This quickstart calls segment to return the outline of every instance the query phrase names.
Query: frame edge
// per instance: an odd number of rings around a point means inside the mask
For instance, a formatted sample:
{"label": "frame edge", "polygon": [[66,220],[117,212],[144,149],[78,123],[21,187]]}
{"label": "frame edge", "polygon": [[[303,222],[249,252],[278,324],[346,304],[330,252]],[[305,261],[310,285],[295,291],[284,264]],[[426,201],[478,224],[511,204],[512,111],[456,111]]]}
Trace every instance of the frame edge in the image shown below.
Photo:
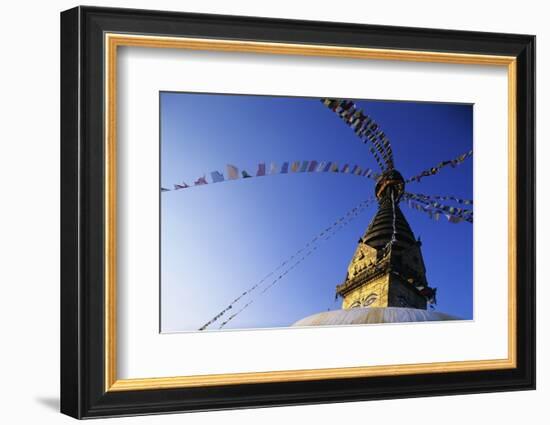
{"label": "frame edge", "polygon": [[60,412],[75,418],[82,418],[82,382],[80,372],[81,366],[82,348],[80,344],[80,287],[79,258],[81,254],[79,224],[80,207],[79,192],[80,171],[79,160],[80,128],[80,52],[80,8],[76,7],[60,13],[60,68],[61,72],[60,91],[60,158],[61,162],[60,179],[61,204],[60,243],[61,247],[60,294],[61,311],[60,316]]}
{"label": "frame edge", "polygon": [[[81,238],[80,232],[85,239],[89,216],[82,224],[86,203],[81,199],[83,187],[87,196],[92,180],[88,174],[94,170],[94,164],[87,164],[82,136],[93,142],[88,132],[93,121],[85,117],[88,107],[95,108],[95,102],[85,102],[85,92],[93,99],[93,91],[88,91],[80,72],[90,71],[90,78],[101,78],[93,73],[95,64],[86,63],[83,51],[87,50],[89,34],[85,30],[86,19],[91,15],[107,14],[124,15],[130,20],[137,19],[136,10],[87,7],[79,7],[61,13],[61,70],[62,74],[61,95],[61,215],[61,263],[61,333],[61,412],[76,418],[84,418],[159,413],[310,404],[390,398],[396,398],[535,389],[535,332],[534,287],[535,255],[534,128],[534,37],[530,36],[499,34],[516,49],[521,44],[517,57],[519,62],[518,81],[525,79],[517,100],[518,110],[518,160],[517,167],[519,188],[526,189],[519,200],[526,202],[518,212],[518,246],[524,253],[518,253],[518,279],[526,279],[518,305],[518,337],[517,342],[519,366],[502,380],[464,388],[454,384],[447,384],[431,391],[422,388],[412,389],[407,393],[400,393],[396,386],[379,395],[356,391],[337,393],[327,387],[322,395],[312,391],[290,397],[294,384],[277,384],[286,395],[262,394],[243,399],[243,389],[227,389],[222,401],[214,395],[222,392],[223,388],[214,388],[214,393],[197,390],[183,398],[177,390],[101,392],[95,380],[103,380],[103,374],[97,378],[99,361],[89,359],[95,355],[88,337],[95,338],[97,324],[90,322],[95,306],[87,302],[84,291],[92,291],[95,284],[86,267],[81,270],[81,260],[88,265],[89,247]],[[251,17],[225,16],[225,20],[234,19],[253,23],[263,19]],[[311,25],[312,21],[272,20],[270,24],[281,23],[300,25],[306,23]],[[190,19],[190,14],[165,12],[164,17]],[[161,13],[154,11],[141,11],[141,18]],[[464,37],[470,38],[477,33],[461,32]],[[415,377],[402,377],[406,384]],[[94,33],[103,29],[98,23]],[[221,15],[200,15],[206,18]],[[328,28],[332,23],[326,22],[323,26]],[[357,25],[358,31],[367,25]],[[345,24],[346,28],[351,29],[353,24]],[[398,32],[400,27],[391,27]],[[449,30],[440,30],[441,35]],[[428,382],[433,378],[426,375]],[[81,166],[81,158],[86,170]]]}

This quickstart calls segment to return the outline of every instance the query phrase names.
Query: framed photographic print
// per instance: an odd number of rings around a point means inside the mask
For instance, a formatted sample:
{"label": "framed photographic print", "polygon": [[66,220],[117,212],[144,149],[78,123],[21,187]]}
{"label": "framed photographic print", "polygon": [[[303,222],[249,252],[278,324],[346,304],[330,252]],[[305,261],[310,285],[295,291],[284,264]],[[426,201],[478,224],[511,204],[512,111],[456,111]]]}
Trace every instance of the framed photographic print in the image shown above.
{"label": "framed photographic print", "polygon": [[534,74],[535,40],[533,36],[86,7],[78,7],[61,13],[61,153],[62,159],[61,412],[79,418],[530,389],[535,388]]}

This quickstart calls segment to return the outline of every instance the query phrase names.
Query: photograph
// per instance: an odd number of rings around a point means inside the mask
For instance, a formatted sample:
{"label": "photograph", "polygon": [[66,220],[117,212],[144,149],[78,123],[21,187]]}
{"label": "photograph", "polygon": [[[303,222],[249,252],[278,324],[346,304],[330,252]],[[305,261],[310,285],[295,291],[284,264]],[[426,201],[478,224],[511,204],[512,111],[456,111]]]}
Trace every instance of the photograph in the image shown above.
{"label": "photograph", "polygon": [[473,242],[474,221],[473,204],[474,155],[473,140],[474,104],[401,100],[279,96],[161,91],[159,95],[160,143],[160,333],[411,323],[474,319]]}
{"label": "photograph", "polygon": [[[356,8],[318,16],[294,3],[277,15],[238,8],[170,10],[76,6],[62,11],[50,34],[61,59],[55,84],[41,84],[47,91],[60,85],[60,117],[36,126],[44,134],[28,139],[44,144],[45,125],[60,125],[60,149],[48,149],[60,158],[56,171],[61,197],[50,196],[60,210],[60,263],[46,258],[60,273],[60,291],[43,290],[32,310],[59,305],[59,317],[50,323],[55,333],[33,332],[59,344],[44,361],[31,364],[46,365],[38,383],[55,382],[60,413],[79,419],[194,412],[253,409],[238,416],[240,423],[248,414],[254,423],[265,408],[322,409],[313,405],[337,403],[345,410],[325,417],[330,424],[345,416],[365,416],[349,402],[369,402],[369,418],[387,418],[388,406],[411,401],[445,417],[453,407],[445,399],[462,400],[459,412],[471,412],[492,400],[490,412],[527,403],[531,412],[543,397],[536,389],[536,154],[536,36],[527,32],[543,31],[542,21],[526,26],[516,10],[499,11],[500,20],[488,19],[494,8],[473,16],[461,9],[430,20],[427,14],[393,6],[385,16]],[[20,161],[9,175],[30,180],[11,185],[35,204],[44,191],[21,191],[36,186],[36,179],[26,179]],[[20,155],[6,155],[51,165],[55,162],[29,153],[28,143],[10,143],[25,148]],[[401,420],[410,421],[410,409],[393,409]],[[11,140],[20,140],[28,125],[18,125]],[[29,412],[24,396],[15,410]],[[514,410],[501,410],[502,417],[514,418]],[[31,338],[29,352],[43,343]],[[38,64],[47,49],[36,49]],[[18,272],[28,270],[28,254]],[[180,421],[175,414],[157,420]],[[503,396],[522,402],[503,404]]]}

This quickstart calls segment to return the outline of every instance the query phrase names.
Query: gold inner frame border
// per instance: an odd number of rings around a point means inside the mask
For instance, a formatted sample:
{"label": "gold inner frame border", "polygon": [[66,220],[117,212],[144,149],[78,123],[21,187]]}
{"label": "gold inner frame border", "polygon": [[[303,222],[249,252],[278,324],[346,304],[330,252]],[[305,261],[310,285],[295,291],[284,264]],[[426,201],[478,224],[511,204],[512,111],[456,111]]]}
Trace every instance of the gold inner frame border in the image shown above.
{"label": "gold inner frame border", "polygon": [[[516,97],[517,78],[515,57],[490,55],[384,49],[247,41],[171,37],[106,33],[104,37],[105,55],[104,71],[105,75],[105,123],[104,136],[105,158],[105,259],[104,287],[105,291],[105,354],[105,364],[104,375],[105,391],[127,391],[280,382],[404,375],[427,373],[444,373],[506,369],[515,368],[517,364],[516,342],[517,334],[516,310],[517,306],[516,292],[517,278],[516,171],[517,140]],[[417,62],[502,66],[507,67],[508,77],[508,358],[502,359],[370,366],[222,374],[122,379],[117,379],[116,267],[117,263],[116,182],[117,64],[117,51],[119,46],[239,52],[290,55],[315,56]]]}

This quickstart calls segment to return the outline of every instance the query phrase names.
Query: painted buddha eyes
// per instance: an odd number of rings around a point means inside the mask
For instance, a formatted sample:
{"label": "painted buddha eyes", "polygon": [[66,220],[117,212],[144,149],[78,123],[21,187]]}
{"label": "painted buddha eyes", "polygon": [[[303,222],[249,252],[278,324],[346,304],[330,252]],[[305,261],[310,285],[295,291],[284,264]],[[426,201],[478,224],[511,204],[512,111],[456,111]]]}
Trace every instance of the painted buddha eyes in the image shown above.
{"label": "painted buddha eyes", "polygon": [[350,307],[351,308],[356,308],[367,307],[374,303],[377,300],[378,296],[376,293],[372,293],[362,298],[361,299],[354,302]]}

